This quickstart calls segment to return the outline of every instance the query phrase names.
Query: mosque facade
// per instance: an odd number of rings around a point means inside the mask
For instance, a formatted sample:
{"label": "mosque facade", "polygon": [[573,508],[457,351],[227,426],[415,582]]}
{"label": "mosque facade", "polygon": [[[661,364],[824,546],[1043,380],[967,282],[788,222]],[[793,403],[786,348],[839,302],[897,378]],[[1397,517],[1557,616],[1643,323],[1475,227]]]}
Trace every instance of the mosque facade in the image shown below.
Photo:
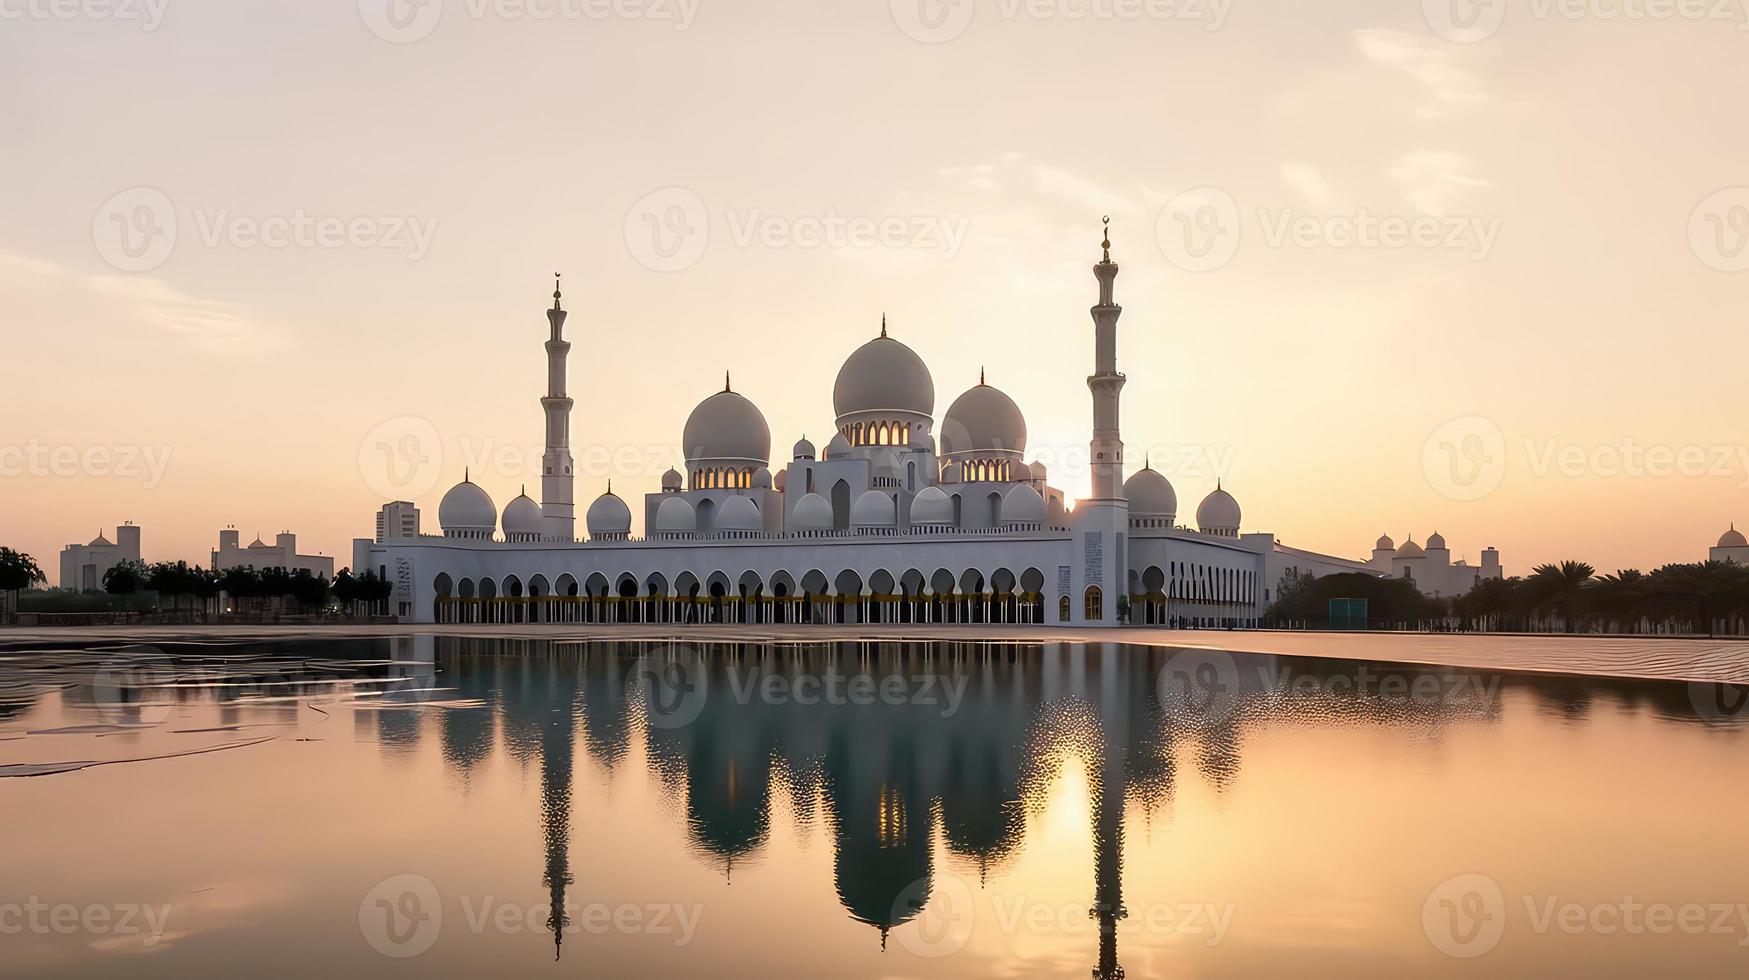
{"label": "mosque facade", "polygon": [[983,380],[954,399],[937,425],[935,383],[922,358],[886,330],[849,355],[835,380],[835,430],[823,448],[804,438],[775,460],[766,418],[729,379],[694,409],[683,430],[684,469],[671,469],[642,501],[645,536],[632,537],[632,502],[606,487],[577,521],[564,310],[559,289],[548,312],[545,438],[539,502],[522,493],[500,511],[487,490],[467,478],[442,497],[439,535],[386,535],[354,542],[354,570],[374,570],[395,586],[390,609],[415,622],[1021,623],[1073,627],[1117,626],[1122,622],[1217,627],[1255,626],[1284,581],[1303,574],[1384,573],[1374,564],[1286,547],[1271,532],[1245,532],[1238,500],[1222,486],[1198,503],[1191,527],[1168,477],[1145,465],[1125,479],[1118,345],[1117,265],[1107,236],[1094,273],[1091,464],[1093,493],[1070,508],[1040,461],[1027,462],[1027,420],[1012,397]]}

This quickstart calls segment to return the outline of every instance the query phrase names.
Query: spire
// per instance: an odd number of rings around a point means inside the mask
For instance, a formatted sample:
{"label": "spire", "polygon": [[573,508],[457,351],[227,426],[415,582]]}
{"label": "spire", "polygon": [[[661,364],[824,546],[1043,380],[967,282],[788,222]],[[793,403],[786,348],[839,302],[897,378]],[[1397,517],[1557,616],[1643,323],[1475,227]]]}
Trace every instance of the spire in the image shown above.
{"label": "spire", "polygon": [[1109,235],[1110,215],[1105,215],[1102,220],[1104,228],[1104,238],[1102,243],[1103,253],[1103,262],[1108,264],[1111,263],[1111,243]]}
{"label": "spire", "polygon": [[986,386],[986,373],[985,368],[981,365],[980,372],[980,377],[979,386],[981,387]]}
{"label": "spire", "polygon": [[471,483],[471,468],[465,466],[464,471],[464,483]]}
{"label": "spire", "polygon": [[560,286],[561,274],[555,272],[555,290],[553,294],[554,302],[553,310],[557,311],[562,309],[561,301],[562,295]]}
{"label": "spire", "polygon": [[883,313],[882,320],[880,337],[884,339],[888,337],[887,328],[887,317],[885,313]]}
{"label": "spire", "polygon": [[612,485],[612,481],[610,477],[607,482],[607,495],[612,496],[613,494]]}
{"label": "spire", "polygon": [[725,385],[724,392],[731,392],[732,388],[730,378],[730,373],[727,369],[725,372]]}

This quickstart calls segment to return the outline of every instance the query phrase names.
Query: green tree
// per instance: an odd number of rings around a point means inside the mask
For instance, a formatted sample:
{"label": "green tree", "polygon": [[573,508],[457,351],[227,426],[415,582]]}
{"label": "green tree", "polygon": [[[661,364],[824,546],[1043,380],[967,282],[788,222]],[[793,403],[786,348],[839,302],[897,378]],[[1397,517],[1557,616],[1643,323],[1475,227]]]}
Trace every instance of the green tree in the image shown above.
{"label": "green tree", "polygon": [[1560,619],[1565,632],[1573,632],[1576,624],[1576,614],[1580,607],[1582,593],[1595,574],[1595,568],[1587,563],[1575,561],[1564,561],[1558,564],[1545,564],[1536,567],[1524,584],[1537,611]]}
{"label": "green tree", "polygon": [[103,577],[102,584],[105,592],[114,596],[132,596],[144,589],[149,575],[149,569],[143,562],[131,559],[122,561],[106,571]]}
{"label": "green tree", "polygon": [[8,603],[0,612],[8,612],[17,605],[17,593],[37,583],[46,583],[46,577],[32,556],[6,547],[0,547],[0,592],[7,593]]}

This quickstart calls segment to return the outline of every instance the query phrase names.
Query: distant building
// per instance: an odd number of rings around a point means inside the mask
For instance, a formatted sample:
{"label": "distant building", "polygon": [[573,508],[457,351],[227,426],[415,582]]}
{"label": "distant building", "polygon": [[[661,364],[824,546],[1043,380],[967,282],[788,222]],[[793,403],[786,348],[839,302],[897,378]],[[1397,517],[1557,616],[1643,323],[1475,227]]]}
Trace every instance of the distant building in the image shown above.
{"label": "distant building", "polygon": [[247,547],[240,547],[239,532],[232,527],[220,532],[219,548],[212,552],[212,569],[221,572],[235,568],[253,568],[257,570],[279,568],[294,572],[307,571],[316,576],[332,579],[334,571],[333,558],[324,556],[306,556],[297,554],[296,534],[288,532],[277,534],[275,544],[269,545],[258,538]]}
{"label": "distant building", "polygon": [[1451,561],[1451,553],[1443,536],[1436,532],[1428,538],[1425,548],[1415,543],[1412,535],[1399,548],[1388,535],[1381,536],[1375,544],[1370,566],[1383,575],[1411,579],[1425,596],[1450,597],[1466,594],[1479,580],[1503,578],[1499,552],[1492,547],[1482,550],[1480,566],[1471,565],[1465,560]]}
{"label": "distant building", "polygon": [[70,544],[61,552],[61,589],[73,591],[96,591],[102,589],[104,576],[112,568],[123,561],[139,561],[141,557],[141,528],[128,523],[115,528],[116,539],[113,543],[101,533],[92,541],[84,545]]}
{"label": "distant building", "polygon": [[1749,542],[1742,533],[1736,529],[1733,522],[1730,528],[1719,540],[1716,546],[1710,549],[1708,557],[1710,561],[1733,562],[1743,565],[1749,565]]}
{"label": "distant building", "polygon": [[412,503],[404,501],[397,501],[383,505],[377,516],[375,543],[381,544],[392,541],[417,539],[421,532],[421,517],[419,509]]}

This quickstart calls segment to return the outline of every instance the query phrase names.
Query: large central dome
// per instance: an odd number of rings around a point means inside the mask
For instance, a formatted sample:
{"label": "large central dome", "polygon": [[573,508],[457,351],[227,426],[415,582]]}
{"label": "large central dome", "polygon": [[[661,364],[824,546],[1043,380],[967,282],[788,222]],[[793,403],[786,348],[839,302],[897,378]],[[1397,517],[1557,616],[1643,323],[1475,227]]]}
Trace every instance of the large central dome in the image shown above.
{"label": "large central dome", "polygon": [[769,427],[761,412],[751,401],[731,390],[724,390],[709,397],[694,410],[684,428],[682,449],[689,463],[720,461],[757,467],[769,465],[771,439]]}
{"label": "large central dome", "polygon": [[884,326],[882,335],[859,348],[846,360],[837,377],[834,392],[835,411],[840,418],[866,412],[909,412],[925,416],[932,415],[935,403],[935,392],[931,374],[920,357],[906,345],[886,336]]}

